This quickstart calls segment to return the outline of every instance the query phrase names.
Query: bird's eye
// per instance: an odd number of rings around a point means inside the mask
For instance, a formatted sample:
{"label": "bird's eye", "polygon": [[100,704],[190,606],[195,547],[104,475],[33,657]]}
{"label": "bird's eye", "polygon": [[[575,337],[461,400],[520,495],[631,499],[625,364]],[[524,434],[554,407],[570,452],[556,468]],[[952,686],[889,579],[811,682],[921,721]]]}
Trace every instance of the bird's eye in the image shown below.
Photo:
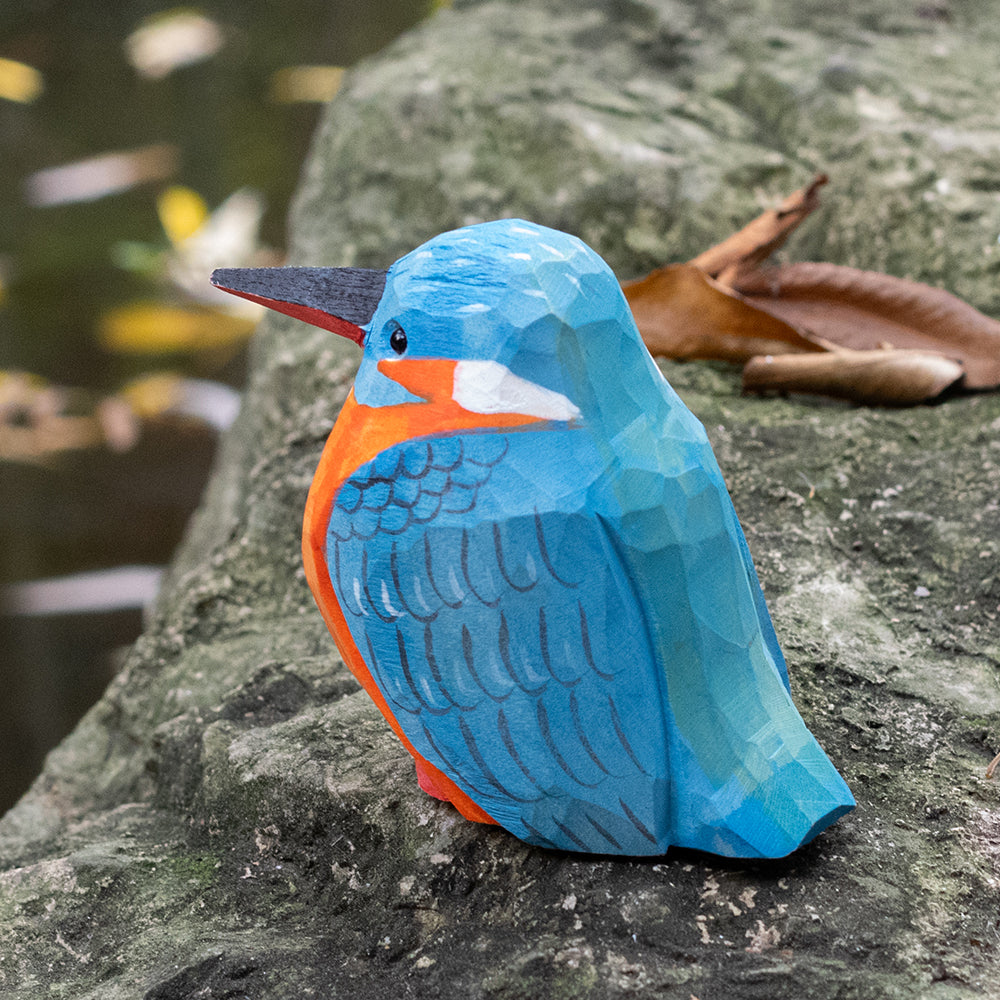
{"label": "bird's eye", "polygon": [[391,334],[389,340],[390,346],[395,353],[401,355],[406,351],[407,345],[407,338],[405,333],[401,327],[396,325]]}

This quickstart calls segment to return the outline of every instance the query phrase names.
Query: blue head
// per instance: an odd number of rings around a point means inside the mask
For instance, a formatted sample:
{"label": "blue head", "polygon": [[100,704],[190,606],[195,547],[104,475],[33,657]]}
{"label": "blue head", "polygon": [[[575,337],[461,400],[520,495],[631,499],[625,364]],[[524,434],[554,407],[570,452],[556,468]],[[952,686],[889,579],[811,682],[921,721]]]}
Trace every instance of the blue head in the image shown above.
{"label": "blue head", "polygon": [[379,362],[399,357],[444,358],[491,365],[483,373],[501,374],[498,365],[520,380],[564,397],[588,420],[604,395],[617,395],[623,381],[646,380],[662,386],[662,380],[642,344],[617,279],[603,260],[580,240],[564,233],[521,220],[499,220],[441,234],[400,259],[389,269],[382,298],[366,330],[363,361],[354,386],[359,401],[373,405],[401,401],[400,388],[379,372]]}
{"label": "blue head", "polygon": [[[364,353],[354,386],[357,402],[374,407],[413,402],[445,388],[430,383],[444,373],[454,400],[479,412],[500,412],[511,405],[538,416],[624,426],[640,414],[655,412],[669,390],[645,349],[614,273],[595,252],[573,236],[523,220],[500,220],[442,233],[397,261],[386,272],[357,269],[290,268],[219,271],[212,278],[217,285],[350,337],[361,345]],[[416,360],[458,362],[452,367],[402,365]]]}

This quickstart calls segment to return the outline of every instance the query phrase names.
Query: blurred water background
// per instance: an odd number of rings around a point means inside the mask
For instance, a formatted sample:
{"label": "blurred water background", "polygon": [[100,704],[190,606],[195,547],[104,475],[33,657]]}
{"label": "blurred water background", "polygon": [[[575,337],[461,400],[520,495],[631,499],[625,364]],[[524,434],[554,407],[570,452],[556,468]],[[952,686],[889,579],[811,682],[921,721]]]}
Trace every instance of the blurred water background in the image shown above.
{"label": "blurred water background", "polygon": [[244,347],[257,318],[236,300],[214,299],[206,281],[213,266],[282,263],[285,212],[322,105],[336,90],[343,70],[443,4],[432,0],[252,0],[176,8],[139,0],[111,5],[100,0],[17,0],[0,6],[0,656],[0,814],[16,800],[40,768],[44,756],[99,696],[115,670],[121,651],[141,630],[143,604],[149,600],[205,484],[219,431],[234,415],[244,371]]}

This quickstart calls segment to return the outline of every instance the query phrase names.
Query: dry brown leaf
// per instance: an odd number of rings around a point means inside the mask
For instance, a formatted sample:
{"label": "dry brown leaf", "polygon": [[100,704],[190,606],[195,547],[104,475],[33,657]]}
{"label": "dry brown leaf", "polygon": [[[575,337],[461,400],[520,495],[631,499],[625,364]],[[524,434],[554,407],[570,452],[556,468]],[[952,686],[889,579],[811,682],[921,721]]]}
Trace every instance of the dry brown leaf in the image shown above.
{"label": "dry brown leaf", "polygon": [[650,352],[680,359],[709,358],[748,362],[743,385],[752,392],[768,389],[819,393],[871,404],[906,405],[929,400],[963,378],[966,388],[1000,387],[1000,324],[946,291],[904,279],[830,264],[797,264],[768,268],[761,265],[819,203],[818,192],[828,179],[819,174],[812,183],[789,196],[778,209],[763,213],[744,228],[684,265],[671,265],[622,286]]}
{"label": "dry brown leaf", "polygon": [[751,359],[743,369],[743,389],[752,392],[776,391],[814,393],[871,405],[915,405],[936,397],[963,377],[963,369],[960,364],[939,354],[925,351],[884,349],[880,350],[838,350],[818,355],[759,356]]}
{"label": "dry brown leaf", "polygon": [[728,287],[735,287],[742,273],[755,270],[783,244],[791,233],[819,204],[818,190],[829,181],[825,174],[818,174],[807,187],[798,190],[787,197],[778,208],[764,212],[745,227],[688,262],[714,277]]}
{"label": "dry brown leaf", "polygon": [[742,277],[738,288],[754,305],[835,345],[864,351],[888,344],[898,348],[938,351],[963,363],[968,388],[992,388],[1000,384],[1000,324],[944,290],[883,274],[824,263],[802,263],[762,270]]}
{"label": "dry brown leaf", "polygon": [[712,359],[742,362],[756,355],[821,351],[825,348],[804,337],[791,325],[765,311],[758,309],[719,284],[693,264],[676,264],[662,268],[637,281],[625,282],[622,286],[643,339],[651,354],[679,359]]}

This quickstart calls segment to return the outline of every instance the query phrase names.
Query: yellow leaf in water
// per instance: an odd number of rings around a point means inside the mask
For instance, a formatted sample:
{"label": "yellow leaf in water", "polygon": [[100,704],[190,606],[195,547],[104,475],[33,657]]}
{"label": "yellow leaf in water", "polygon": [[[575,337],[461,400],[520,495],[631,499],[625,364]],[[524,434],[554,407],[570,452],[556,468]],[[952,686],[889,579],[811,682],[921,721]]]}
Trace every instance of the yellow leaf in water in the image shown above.
{"label": "yellow leaf in water", "polygon": [[124,386],[119,392],[137,415],[144,418],[155,417],[171,409],[177,402],[181,393],[181,377],[174,373],[160,372],[134,380]]}
{"label": "yellow leaf in water", "polygon": [[340,67],[320,65],[299,65],[285,68],[275,71],[270,78],[270,95],[272,100],[281,103],[310,102],[325,103],[332,99],[339,89],[345,70]]}
{"label": "yellow leaf in water", "polygon": [[20,103],[30,103],[39,97],[44,88],[44,81],[41,73],[27,64],[7,58],[0,58],[0,97]]}
{"label": "yellow leaf in water", "polygon": [[101,318],[99,333],[102,344],[109,350],[125,353],[156,353],[209,350],[233,345],[249,336],[255,325],[255,321],[213,310],[166,305],[153,302],[139,302],[109,311]]}
{"label": "yellow leaf in water", "polygon": [[218,431],[225,430],[235,419],[240,407],[240,393],[227,385],[209,380],[188,378],[166,371],[149,374],[126,384],[115,397],[132,414],[146,420],[169,415],[196,420]]}
{"label": "yellow leaf in water", "polygon": [[203,198],[195,191],[185,186],[174,185],[162,192],[157,199],[157,208],[161,224],[171,242],[176,246],[197,232],[208,218],[208,208]]}

